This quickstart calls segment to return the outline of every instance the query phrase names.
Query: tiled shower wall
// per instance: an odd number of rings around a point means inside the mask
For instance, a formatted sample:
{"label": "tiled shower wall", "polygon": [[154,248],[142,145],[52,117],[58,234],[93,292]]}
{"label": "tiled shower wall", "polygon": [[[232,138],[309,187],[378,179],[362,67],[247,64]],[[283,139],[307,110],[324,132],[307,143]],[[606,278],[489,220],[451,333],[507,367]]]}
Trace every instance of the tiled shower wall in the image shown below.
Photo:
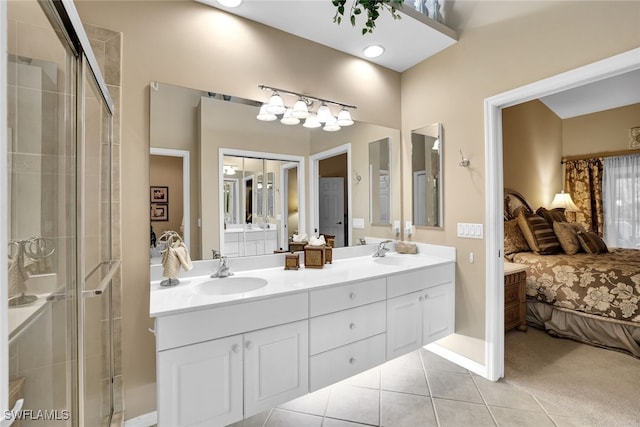
{"label": "tiled shower wall", "polygon": [[[92,25],[84,24],[89,40],[115,106],[113,118],[112,147],[112,224],[112,257],[117,260],[121,259],[121,252],[120,157],[121,153],[120,146],[121,139],[120,135],[121,75],[122,41],[122,34]],[[111,426],[119,426],[123,424],[124,400],[122,370],[122,341],[121,337],[122,325],[122,277],[120,269],[113,279],[112,286],[113,340],[114,386],[114,415]],[[102,319],[106,326],[108,319]],[[107,378],[104,378],[106,384]]]}

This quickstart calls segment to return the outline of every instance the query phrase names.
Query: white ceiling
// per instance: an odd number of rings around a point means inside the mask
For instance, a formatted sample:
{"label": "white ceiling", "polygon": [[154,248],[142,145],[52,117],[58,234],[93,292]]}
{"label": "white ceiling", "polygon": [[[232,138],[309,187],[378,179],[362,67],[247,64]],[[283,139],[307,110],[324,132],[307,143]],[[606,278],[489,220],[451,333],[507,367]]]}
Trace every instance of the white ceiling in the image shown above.
{"label": "white ceiling", "polygon": [[[453,30],[422,15],[409,7],[404,7],[401,12],[402,18],[395,21],[388,12],[384,11],[376,22],[376,27],[372,34],[362,35],[360,31],[365,19],[357,20],[355,29],[345,18],[340,26],[332,21],[336,9],[330,0],[244,0],[239,7],[229,8],[222,6],[215,0],[194,0],[248,19],[324,45],[399,72],[404,71],[442,50],[456,43],[458,36],[468,29],[489,25],[501,20],[516,19],[544,12],[553,3],[545,2],[503,2],[499,9],[484,6],[479,2],[456,0],[447,0],[445,18]],[[563,119],[624,106],[640,102],[640,71],[636,71],[540,98],[542,102]],[[365,58],[361,51],[370,44],[380,44],[385,46],[385,54],[375,59]]]}
{"label": "white ceiling", "polygon": [[[340,25],[333,22],[335,8],[330,0],[244,0],[238,7],[230,8],[222,6],[215,0],[195,0],[231,13],[281,30],[335,49],[396,71],[402,72],[455,43],[458,37],[454,31],[408,7],[402,8],[401,19],[396,20],[386,11],[380,14],[373,33],[362,35],[361,30],[365,20],[362,14],[354,27],[350,23],[347,16]],[[363,57],[363,49],[372,44],[382,45],[386,50],[380,57],[371,59]],[[348,2],[345,13],[350,9]]]}
{"label": "white ceiling", "polygon": [[633,104],[640,103],[640,69],[586,85],[581,86],[555,94],[540,98],[543,103],[562,119],[574,117]]}

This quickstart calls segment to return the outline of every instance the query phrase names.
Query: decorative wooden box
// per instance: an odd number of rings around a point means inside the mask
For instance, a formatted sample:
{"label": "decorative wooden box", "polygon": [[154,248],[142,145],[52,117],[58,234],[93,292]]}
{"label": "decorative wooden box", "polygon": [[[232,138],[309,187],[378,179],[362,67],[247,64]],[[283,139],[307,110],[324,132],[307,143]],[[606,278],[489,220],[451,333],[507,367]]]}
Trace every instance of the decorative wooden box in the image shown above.
{"label": "decorative wooden box", "polygon": [[326,261],[325,254],[325,246],[314,246],[306,245],[304,248],[304,262],[305,268],[323,268]]}
{"label": "decorative wooden box", "polygon": [[304,247],[309,243],[306,241],[302,242],[289,242],[289,251],[293,252],[302,251],[304,250]]}
{"label": "decorative wooden box", "polygon": [[326,246],[325,249],[325,263],[332,264],[332,246]]}
{"label": "decorative wooden box", "polygon": [[290,253],[285,255],[285,270],[298,270],[299,268],[299,254]]}

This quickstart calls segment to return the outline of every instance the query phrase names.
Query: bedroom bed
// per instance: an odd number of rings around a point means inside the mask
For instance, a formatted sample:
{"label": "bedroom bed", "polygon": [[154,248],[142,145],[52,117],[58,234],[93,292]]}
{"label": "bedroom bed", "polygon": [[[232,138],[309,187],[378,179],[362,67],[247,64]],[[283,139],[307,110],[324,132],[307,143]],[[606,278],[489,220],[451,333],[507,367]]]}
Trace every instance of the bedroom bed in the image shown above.
{"label": "bedroom bed", "polygon": [[580,226],[566,222],[563,211],[539,209],[535,212],[526,199],[518,192],[505,189],[504,205],[505,233],[505,259],[511,262],[527,265],[527,324],[542,329],[553,335],[572,339],[594,345],[626,352],[640,358],[640,249],[607,248],[603,241]]}

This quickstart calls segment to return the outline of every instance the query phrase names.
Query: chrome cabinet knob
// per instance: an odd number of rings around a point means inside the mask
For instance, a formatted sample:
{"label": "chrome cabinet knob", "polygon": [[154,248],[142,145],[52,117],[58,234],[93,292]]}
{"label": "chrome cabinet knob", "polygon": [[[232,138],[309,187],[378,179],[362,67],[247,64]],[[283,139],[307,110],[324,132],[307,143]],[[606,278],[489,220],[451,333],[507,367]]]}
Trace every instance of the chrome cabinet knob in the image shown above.
{"label": "chrome cabinet knob", "polygon": [[349,363],[353,365],[354,364],[356,363],[356,359],[353,357],[352,356],[349,360]]}
{"label": "chrome cabinet knob", "polygon": [[354,323],[350,323],[349,327],[352,331],[353,330],[356,328],[356,324]]}
{"label": "chrome cabinet knob", "polygon": [[247,341],[245,344],[246,349],[248,350],[252,350],[253,348],[253,343],[251,341]]}
{"label": "chrome cabinet knob", "polygon": [[232,352],[234,353],[238,353],[240,350],[240,346],[238,344],[234,344],[231,348]]}

